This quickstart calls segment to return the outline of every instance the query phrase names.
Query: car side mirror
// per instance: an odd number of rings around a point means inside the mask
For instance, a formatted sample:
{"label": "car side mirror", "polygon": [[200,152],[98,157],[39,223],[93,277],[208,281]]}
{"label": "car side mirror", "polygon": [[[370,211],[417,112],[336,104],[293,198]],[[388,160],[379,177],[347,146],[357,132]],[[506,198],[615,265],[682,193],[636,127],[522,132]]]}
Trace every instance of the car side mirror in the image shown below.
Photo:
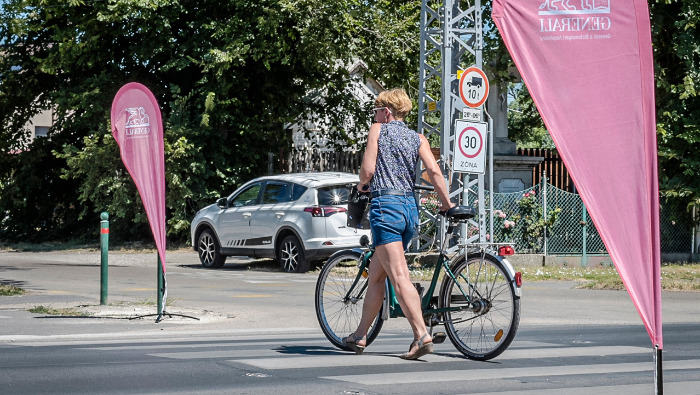
{"label": "car side mirror", "polygon": [[228,198],[221,198],[216,201],[216,205],[220,208],[224,209],[228,208],[227,199]]}

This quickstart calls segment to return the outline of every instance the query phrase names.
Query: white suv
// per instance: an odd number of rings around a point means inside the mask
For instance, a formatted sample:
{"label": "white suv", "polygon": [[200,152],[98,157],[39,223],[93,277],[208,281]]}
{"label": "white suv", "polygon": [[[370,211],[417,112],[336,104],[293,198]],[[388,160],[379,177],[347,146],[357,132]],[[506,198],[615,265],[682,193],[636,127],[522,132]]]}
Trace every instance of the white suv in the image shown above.
{"label": "white suv", "polygon": [[311,262],[327,258],[336,251],[360,246],[360,238],[364,235],[369,236],[370,231],[347,227],[347,205],[350,186],[360,181],[357,175],[338,172],[288,174],[260,177],[246,183],[230,195],[199,211],[191,223],[191,239],[193,248],[197,251],[202,265],[208,268],[219,268],[223,266],[227,256],[241,256],[275,258],[285,272],[305,272],[309,270]]}

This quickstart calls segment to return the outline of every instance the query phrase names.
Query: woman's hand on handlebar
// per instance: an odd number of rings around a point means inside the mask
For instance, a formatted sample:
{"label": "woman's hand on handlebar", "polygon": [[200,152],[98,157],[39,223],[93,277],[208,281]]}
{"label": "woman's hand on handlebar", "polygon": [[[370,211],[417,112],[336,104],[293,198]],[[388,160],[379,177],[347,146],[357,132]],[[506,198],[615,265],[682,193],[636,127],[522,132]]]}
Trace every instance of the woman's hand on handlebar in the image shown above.
{"label": "woman's hand on handlebar", "polygon": [[455,204],[451,202],[446,203],[448,204],[443,204],[441,205],[439,210],[439,214],[444,216],[447,211],[451,208],[455,206]]}

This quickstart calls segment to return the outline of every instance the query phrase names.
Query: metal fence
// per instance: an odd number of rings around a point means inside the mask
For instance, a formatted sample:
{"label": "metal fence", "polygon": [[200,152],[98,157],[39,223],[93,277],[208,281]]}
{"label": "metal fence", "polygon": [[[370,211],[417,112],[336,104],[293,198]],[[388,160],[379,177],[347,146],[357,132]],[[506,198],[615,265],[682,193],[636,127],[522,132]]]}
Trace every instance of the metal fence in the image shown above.
{"label": "metal fence", "polygon": [[[541,183],[531,188],[520,192],[510,193],[494,193],[494,242],[514,242],[517,251],[525,253],[539,253],[550,255],[608,254],[606,248],[579,195],[562,190],[548,183]],[[661,251],[665,253],[690,253],[692,249],[693,223],[691,214],[683,210],[673,209],[668,205],[662,203],[660,213]],[[547,219],[553,216],[557,218],[551,223],[547,225]],[[536,210],[529,209],[536,206]]]}
{"label": "metal fence", "polygon": [[276,168],[283,173],[288,173],[314,171],[342,171],[358,174],[361,163],[363,152],[360,151],[350,150],[339,152],[331,151],[309,150],[293,150],[290,152],[279,152],[280,159],[277,162],[277,166],[273,165],[274,157],[270,156],[270,166],[271,172]]}

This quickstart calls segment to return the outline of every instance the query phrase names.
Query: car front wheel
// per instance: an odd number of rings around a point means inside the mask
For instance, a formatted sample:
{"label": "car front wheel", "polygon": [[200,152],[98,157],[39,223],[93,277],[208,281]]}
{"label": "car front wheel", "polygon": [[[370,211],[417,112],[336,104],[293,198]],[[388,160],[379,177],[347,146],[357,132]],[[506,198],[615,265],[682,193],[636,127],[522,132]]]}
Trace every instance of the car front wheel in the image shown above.
{"label": "car front wheel", "polygon": [[294,273],[303,273],[309,270],[310,265],[308,261],[305,259],[303,247],[296,237],[292,235],[289,235],[284,238],[277,248],[276,255],[279,263],[283,271]]}
{"label": "car front wheel", "polygon": [[197,249],[201,264],[206,268],[220,268],[225,264],[226,256],[221,255],[218,241],[210,229],[206,229],[201,232],[198,238]]}

